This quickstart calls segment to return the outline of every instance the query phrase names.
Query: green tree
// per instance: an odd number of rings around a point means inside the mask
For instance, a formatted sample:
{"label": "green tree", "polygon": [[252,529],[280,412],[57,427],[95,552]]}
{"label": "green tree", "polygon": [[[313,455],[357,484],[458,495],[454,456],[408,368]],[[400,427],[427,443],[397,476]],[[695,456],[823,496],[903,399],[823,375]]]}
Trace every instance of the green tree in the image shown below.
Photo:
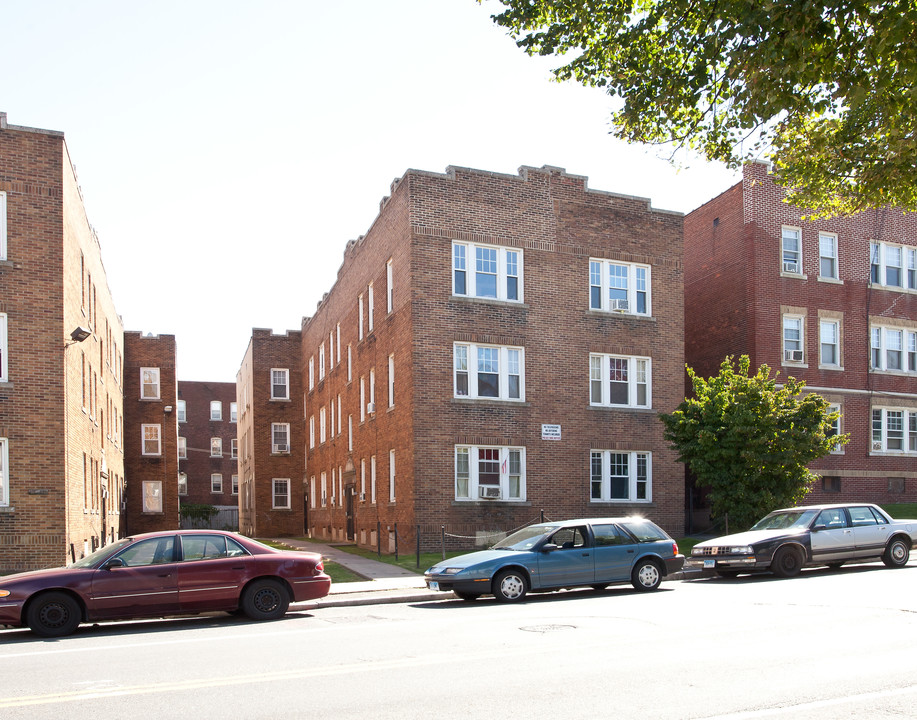
{"label": "green tree", "polygon": [[691,367],[687,370],[693,386],[693,397],[685,399],[672,414],[660,416],[665,426],[665,436],[682,461],[696,474],[699,484],[709,487],[714,518],[728,516],[731,525],[744,529],[773,509],[794,505],[804,499],[815,476],[805,465],[848,441],[846,436],[829,434],[838,414],[830,412],[827,401],[815,393],[800,394],[805,385],[791,376],[781,388],[767,365],[762,365],[754,375],[749,375],[750,359],[743,354],[735,365],[731,356],[725,359],[718,374],[707,379],[698,377]]}
{"label": "green tree", "polygon": [[816,215],[846,214],[886,204],[917,211],[917,1],[903,0],[499,0],[507,10],[493,17],[528,54],[571,58],[553,71],[556,78],[602,88],[619,101],[612,116],[613,134],[628,141],[689,147],[708,158],[736,167],[748,159],[772,159],[778,180],[788,191],[788,200]]}

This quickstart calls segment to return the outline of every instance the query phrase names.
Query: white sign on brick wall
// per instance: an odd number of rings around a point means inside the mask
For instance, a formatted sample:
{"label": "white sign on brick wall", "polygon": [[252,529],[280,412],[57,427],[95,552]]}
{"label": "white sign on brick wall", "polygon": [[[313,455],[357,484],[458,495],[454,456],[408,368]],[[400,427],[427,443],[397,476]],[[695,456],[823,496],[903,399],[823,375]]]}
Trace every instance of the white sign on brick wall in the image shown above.
{"label": "white sign on brick wall", "polygon": [[561,440],[561,425],[557,424],[542,424],[542,440]]}

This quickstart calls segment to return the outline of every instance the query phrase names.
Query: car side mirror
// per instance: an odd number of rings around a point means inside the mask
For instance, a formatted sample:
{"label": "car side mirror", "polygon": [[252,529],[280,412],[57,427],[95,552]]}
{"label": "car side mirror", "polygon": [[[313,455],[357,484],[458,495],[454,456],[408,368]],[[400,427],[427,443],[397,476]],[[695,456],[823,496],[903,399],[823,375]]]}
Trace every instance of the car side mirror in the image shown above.
{"label": "car side mirror", "polygon": [[551,552],[559,549],[559,546],[553,543],[546,543],[540,548],[542,552]]}
{"label": "car side mirror", "polygon": [[824,530],[826,529],[826,525],[822,524],[816,524],[812,529],[812,531],[816,531],[815,532]]}
{"label": "car side mirror", "polygon": [[107,561],[101,568],[105,570],[110,570],[114,568],[124,567],[124,561],[120,558],[114,558]]}

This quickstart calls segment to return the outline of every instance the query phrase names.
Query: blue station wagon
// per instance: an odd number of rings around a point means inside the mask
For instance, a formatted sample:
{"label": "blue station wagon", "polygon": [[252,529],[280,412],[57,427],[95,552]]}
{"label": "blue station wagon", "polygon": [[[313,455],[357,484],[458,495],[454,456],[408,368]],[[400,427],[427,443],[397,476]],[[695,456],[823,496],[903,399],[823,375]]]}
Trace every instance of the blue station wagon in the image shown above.
{"label": "blue station wagon", "polygon": [[473,600],[482,595],[491,594],[500,602],[515,602],[523,599],[529,591],[541,591],[577,587],[603,589],[609,585],[630,582],[637,591],[655,591],[665,575],[679,571],[685,563],[675,541],[654,523],[639,517],[582,519],[543,523],[528,526],[508,536],[491,549],[458,556],[439,563],[425,572],[425,583],[431,590],[450,591],[463,600]]}

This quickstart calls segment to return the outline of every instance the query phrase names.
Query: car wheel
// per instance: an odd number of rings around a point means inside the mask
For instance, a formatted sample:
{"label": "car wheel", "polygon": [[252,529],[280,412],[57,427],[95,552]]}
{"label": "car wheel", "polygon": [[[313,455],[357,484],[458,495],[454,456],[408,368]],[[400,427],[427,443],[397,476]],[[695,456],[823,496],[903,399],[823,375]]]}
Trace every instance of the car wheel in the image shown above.
{"label": "car wheel", "polygon": [[634,588],[639,591],[649,591],[656,590],[659,586],[661,582],[662,574],[657,563],[651,560],[641,560],[634,568],[631,575],[631,581]]}
{"label": "car wheel", "polygon": [[70,634],[75,630],[81,621],[81,612],[79,604],[72,596],[59,592],[47,592],[41,594],[30,602],[27,613],[27,624],[34,634],[44,637],[58,637]]}
{"label": "car wheel", "polygon": [[716,570],[717,575],[723,578],[728,579],[734,579],[739,576],[739,571],[729,570]]}
{"label": "car wheel", "polygon": [[458,598],[464,601],[468,602],[476,600],[479,596],[479,594],[473,593],[464,592],[453,590],[454,595]]}
{"label": "car wheel", "polygon": [[783,578],[794,577],[800,573],[802,566],[802,560],[798,551],[791,547],[781,547],[775,554],[770,567],[771,571],[777,576]]}
{"label": "car wheel", "polygon": [[522,600],[525,596],[528,590],[528,585],[525,576],[519,571],[512,569],[500,571],[495,577],[492,585],[493,593],[496,599],[501,602],[517,602]]}
{"label": "car wheel", "polygon": [[899,568],[904,566],[908,563],[910,550],[910,542],[904,540],[903,538],[897,537],[890,542],[885,551],[882,558],[884,564],[889,567],[894,568]]}
{"label": "car wheel", "polygon": [[273,620],[282,617],[287,611],[289,604],[289,600],[286,590],[278,581],[270,579],[262,579],[251,583],[243,592],[241,605],[244,612],[248,617],[254,620]]}

